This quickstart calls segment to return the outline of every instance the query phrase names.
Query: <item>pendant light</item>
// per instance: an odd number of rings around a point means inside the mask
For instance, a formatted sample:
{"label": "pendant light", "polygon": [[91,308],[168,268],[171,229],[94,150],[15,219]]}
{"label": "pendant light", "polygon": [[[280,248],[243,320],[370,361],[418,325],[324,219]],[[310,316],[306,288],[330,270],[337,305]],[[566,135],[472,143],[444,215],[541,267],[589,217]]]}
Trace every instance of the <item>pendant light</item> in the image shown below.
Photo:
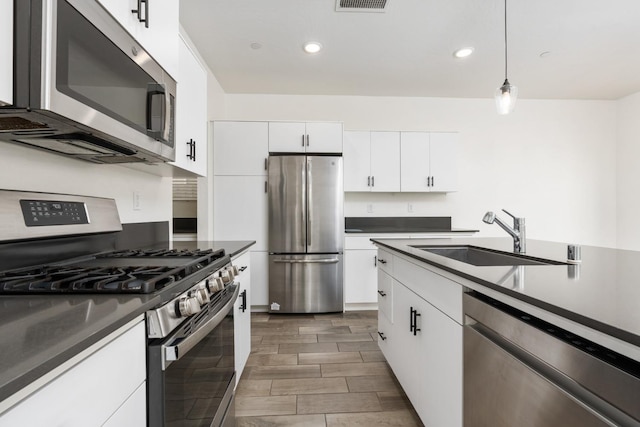
{"label": "pendant light", "polygon": [[517,97],[518,90],[517,87],[509,83],[507,76],[508,67],[507,48],[508,47],[507,40],[507,0],[505,0],[504,12],[505,44],[505,80],[501,87],[498,88],[495,93],[496,106],[499,114],[507,114],[513,111]]}

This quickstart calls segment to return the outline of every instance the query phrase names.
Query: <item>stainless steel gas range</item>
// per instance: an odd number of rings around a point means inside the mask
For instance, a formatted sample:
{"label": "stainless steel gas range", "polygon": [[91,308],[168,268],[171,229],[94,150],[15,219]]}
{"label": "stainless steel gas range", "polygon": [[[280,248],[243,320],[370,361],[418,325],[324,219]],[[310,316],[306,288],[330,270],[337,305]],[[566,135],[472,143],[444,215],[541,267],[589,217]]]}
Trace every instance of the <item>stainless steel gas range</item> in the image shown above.
{"label": "stainless steel gas range", "polygon": [[147,421],[149,426],[192,425],[220,426],[233,424],[233,391],[235,386],[233,305],[239,295],[239,287],[234,280],[239,273],[224,250],[133,249],[115,250],[111,236],[122,229],[114,200],[70,195],[0,190],[0,295],[49,295],[53,298],[67,294],[118,294],[119,299],[124,294],[153,296],[157,304],[145,313],[147,332]]}

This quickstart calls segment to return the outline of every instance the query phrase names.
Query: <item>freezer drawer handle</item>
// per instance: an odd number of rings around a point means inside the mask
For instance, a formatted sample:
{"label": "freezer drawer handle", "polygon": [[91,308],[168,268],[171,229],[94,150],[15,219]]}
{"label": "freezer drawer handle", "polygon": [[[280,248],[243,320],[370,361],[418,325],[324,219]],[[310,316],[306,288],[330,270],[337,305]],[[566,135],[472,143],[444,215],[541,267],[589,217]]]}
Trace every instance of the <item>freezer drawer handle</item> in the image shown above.
{"label": "freezer drawer handle", "polygon": [[338,263],[340,259],[334,258],[330,258],[332,259],[318,259],[314,260],[300,259],[294,259],[290,260],[284,259],[276,259],[272,262],[279,263],[305,263],[303,264],[311,263],[324,263],[322,264],[331,263]]}

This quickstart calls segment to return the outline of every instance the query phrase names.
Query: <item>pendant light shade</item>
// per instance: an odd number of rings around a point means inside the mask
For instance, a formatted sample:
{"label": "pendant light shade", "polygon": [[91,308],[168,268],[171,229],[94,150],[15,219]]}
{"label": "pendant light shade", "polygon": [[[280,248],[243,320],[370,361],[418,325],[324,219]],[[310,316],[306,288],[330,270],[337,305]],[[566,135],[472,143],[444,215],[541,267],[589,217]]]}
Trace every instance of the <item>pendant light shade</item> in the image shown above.
{"label": "pendant light shade", "polygon": [[504,13],[505,60],[505,80],[501,87],[498,88],[495,93],[496,106],[499,114],[508,114],[514,110],[515,104],[517,97],[518,91],[517,87],[509,83],[507,75],[508,67],[508,58],[507,51],[508,53],[507,32],[507,0],[505,0]]}

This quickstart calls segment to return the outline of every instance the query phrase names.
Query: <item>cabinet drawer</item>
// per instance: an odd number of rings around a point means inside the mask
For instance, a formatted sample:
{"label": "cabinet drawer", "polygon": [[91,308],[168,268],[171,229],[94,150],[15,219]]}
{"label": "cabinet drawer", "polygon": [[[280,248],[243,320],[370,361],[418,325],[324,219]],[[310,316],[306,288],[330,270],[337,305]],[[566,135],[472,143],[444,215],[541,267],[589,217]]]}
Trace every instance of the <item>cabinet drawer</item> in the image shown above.
{"label": "cabinet drawer", "polygon": [[378,304],[379,316],[382,316],[386,318],[388,322],[393,323],[393,294],[392,277],[380,269],[378,272]]}
{"label": "cabinet drawer", "polygon": [[403,284],[422,298],[427,301],[459,324],[463,324],[462,298],[463,290],[461,285],[451,280],[399,257],[395,257],[393,262],[394,266],[394,278]]}
{"label": "cabinet drawer", "polygon": [[379,347],[389,364],[391,364],[391,360],[395,358],[393,352],[398,352],[397,348],[394,349],[394,335],[392,330],[392,326],[388,319],[379,311],[378,318],[378,332],[379,334],[377,342]]}
{"label": "cabinet drawer", "polygon": [[394,257],[391,253],[386,251],[382,249],[378,249],[378,257],[377,264],[380,269],[386,272],[391,275],[393,275],[393,271]]}

